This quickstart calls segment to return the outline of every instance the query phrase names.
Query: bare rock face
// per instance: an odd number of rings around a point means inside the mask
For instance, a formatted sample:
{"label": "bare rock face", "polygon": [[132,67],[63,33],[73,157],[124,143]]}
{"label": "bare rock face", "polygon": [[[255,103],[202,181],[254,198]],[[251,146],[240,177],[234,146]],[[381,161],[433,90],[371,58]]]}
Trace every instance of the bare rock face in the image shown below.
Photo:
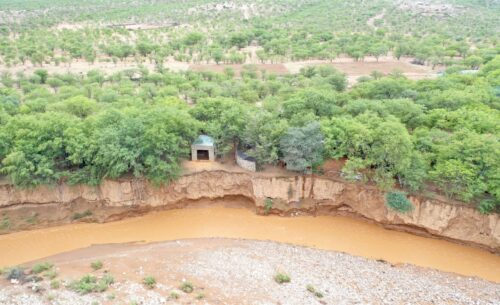
{"label": "bare rock face", "polygon": [[452,204],[435,199],[427,199],[419,197],[409,197],[415,207],[411,212],[404,214],[396,213],[386,208],[384,194],[375,187],[361,184],[343,182],[323,177],[299,176],[266,176],[253,173],[212,170],[184,175],[170,185],[157,187],[146,181],[132,179],[117,181],[108,180],[96,187],[81,185],[74,186],[64,185],[39,187],[35,189],[17,189],[10,185],[0,185],[0,212],[24,206],[37,207],[41,208],[45,205],[69,205],[73,203],[99,203],[102,208],[160,208],[165,209],[181,207],[183,202],[204,199],[215,199],[230,196],[242,196],[252,200],[261,212],[265,199],[273,199],[273,212],[283,215],[291,215],[295,211],[308,214],[351,214],[373,221],[390,228],[441,237],[463,243],[478,245],[500,253],[500,218],[497,214],[483,215],[470,207]]}

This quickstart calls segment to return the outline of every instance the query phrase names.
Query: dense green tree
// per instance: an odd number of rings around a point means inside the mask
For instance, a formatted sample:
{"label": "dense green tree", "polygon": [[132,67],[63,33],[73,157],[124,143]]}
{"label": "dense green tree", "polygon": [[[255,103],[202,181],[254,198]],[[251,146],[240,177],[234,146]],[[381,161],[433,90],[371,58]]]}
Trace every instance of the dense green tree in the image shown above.
{"label": "dense green tree", "polygon": [[322,161],[323,137],[319,123],[314,122],[302,127],[290,127],[280,141],[280,148],[283,154],[283,158],[287,165],[287,169],[301,172],[305,172]]}

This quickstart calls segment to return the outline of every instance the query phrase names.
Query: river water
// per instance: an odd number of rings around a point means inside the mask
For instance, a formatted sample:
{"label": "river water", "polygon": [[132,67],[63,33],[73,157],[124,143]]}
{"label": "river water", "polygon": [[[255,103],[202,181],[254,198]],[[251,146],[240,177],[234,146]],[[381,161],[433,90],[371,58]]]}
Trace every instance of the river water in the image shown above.
{"label": "river water", "polygon": [[369,258],[382,259],[392,263],[407,263],[465,275],[477,276],[495,282],[500,282],[500,256],[476,248],[459,245],[447,241],[417,236],[410,234],[385,229],[379,226],[348,217],[330,216],[285,218],[276,216],[259,216],[246,209],[214,207],[212,208],[197,208],[165,211],[152,213],[143,216],[102,224],[74,224],[9,234],[0,236],[0,267],[20,264],[52,255],[96,244],[131,242],[135,241],[150,242],[192,238],[204,238],[217,237],[268,240],[312,247],[321,249],[340,251]]}

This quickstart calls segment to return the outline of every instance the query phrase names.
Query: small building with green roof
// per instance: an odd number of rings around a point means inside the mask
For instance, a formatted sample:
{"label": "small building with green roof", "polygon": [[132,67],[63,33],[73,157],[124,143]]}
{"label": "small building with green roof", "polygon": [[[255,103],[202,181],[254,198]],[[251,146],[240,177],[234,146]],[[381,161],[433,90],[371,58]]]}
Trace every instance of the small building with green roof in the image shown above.
{"label": "small building with green roof", "polygon": [[215,161],[215,144],[213,138],[209,136],[205,135],[201,135],[191,144],[191,155],[193,161]]}

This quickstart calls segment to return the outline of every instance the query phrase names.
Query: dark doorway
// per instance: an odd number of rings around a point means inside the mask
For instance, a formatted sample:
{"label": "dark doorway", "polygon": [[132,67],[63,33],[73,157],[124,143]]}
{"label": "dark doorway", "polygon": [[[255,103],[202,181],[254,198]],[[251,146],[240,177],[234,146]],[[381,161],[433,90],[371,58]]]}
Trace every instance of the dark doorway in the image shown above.
{"label": "dark doorway", "polygon": [[209,151],[207,150],[197,150],[197,160],[209,160]]}

